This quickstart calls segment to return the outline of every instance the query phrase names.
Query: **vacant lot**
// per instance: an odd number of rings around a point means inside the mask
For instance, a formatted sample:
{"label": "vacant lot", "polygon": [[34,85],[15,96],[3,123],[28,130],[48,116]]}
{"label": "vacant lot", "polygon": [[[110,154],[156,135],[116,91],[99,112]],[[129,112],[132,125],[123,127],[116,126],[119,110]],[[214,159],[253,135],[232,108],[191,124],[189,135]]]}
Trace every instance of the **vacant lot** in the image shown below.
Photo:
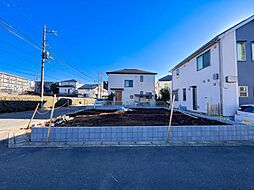
{"label": "vacant lot", "polygon": [[[70,115],[73,119],[56,126],[167,126],[169,123],[170,111],[163,109],[134,109],[131,111],[117,111],[95,110],[89,110],[78,113],[79,114]],[[211,120],[200,118],[194,118],[176,111],[173,115],[173,120],[172,125],[224,125],[224,123],[219,122]]]}

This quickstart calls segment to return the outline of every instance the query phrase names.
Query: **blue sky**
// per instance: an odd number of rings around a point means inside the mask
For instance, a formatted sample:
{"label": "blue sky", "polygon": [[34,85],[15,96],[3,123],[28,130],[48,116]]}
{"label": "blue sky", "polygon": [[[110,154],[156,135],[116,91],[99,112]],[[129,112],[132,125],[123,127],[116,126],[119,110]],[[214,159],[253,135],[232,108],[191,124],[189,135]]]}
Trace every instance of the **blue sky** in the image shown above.
{"label": "blue sky", "polygon": [[[158,78],[166,75],[172,67],[213,37],[227,28],[254,14],[254,0],[248,0],[174,0],[74,0],[70,1],[48,0],[0,0],[0,17],[23,33],[29,39],[41,44],[43,23],[47,24],[48,29],[58,30],[58,36],[48,34],[48,50],[55,59],[47,62],[45,66],[46,80],[53,81],[74,78],[84,83],[91,83],[97,80],[98,71],[104,74],[102,78],[106,79],[105,72],[125,68],[136,68],[150,71],[158,72]],[[0,27],[0,71],[6,72],[33,79],[40,78],[40,52]]]}

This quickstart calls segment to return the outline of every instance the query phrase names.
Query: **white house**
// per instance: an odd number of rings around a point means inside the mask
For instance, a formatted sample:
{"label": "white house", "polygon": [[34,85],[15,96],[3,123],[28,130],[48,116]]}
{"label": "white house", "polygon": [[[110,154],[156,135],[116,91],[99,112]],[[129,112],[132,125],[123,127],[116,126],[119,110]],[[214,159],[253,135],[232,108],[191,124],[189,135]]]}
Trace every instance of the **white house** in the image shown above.
{"label": "white house", "polygon": [[169,90],[170,94],[171,93],[172,87],[172,75],[167,75],[161,78],[156,82],[156,86],[155,88],[156,94],[158,98],[160,97],[160,93],[161,89],[165,89]]}
{"label": "white house", "polygon": [[81,85],[79,82],[73,79],[69,80],[61,81],[59,84],[59,94],[72,95],[77,95],[77,91],[78,89]]}
{"label": "white house", "polygon": [[107,72],[108,78],[108,92],[109,94],[113,93],[114,95],[114,101],[120,104],[122,103],[125,105],[133,105],[134,103],[147,102],[155,102],[155,75],[158,73],[144,71],[136,69],[122,69],[124,70],[120,70],[109,72]]}
{"label": "white house", "polygon": [[91,98],[98,98],[100,97],[100,93],[101,93],[101,97],[105,96],[109,95],[108,94],[107,90],[103,88],[97,84],[86,84],[78,88],[78,95],[80,95],[84,97]]}
{"label": "white house", "polygon": [[176,98],[175,107],[182,108],[192,111],[216,115],[233,116],[240,104],[254,104],[254,19],[254,15],[220,34],[214,38],[181,62],[172,69],[173,92]]}

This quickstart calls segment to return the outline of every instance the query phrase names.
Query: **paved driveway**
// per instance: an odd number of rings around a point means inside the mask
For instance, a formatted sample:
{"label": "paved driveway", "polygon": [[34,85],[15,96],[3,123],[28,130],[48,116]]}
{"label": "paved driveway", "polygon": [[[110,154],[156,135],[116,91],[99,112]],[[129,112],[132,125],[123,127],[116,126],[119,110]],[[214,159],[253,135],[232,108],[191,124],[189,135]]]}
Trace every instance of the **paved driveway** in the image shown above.
{"label": "paved driveway", "polygon": [[231,189],[254,189],[254,151],[253,147],[124,147],[115,147],[113,148],[88,148],[58,149],[12,149],[0,148],[0,189],[62,189],[137,189],[141,190],[158,189]]}
{"label": "paved driveway", "polygon": [[[4,139],[8,136],[8,133],[13,131],[18,130],[22,127],[26,127],[33,113],[33,111],[23,111],[25,112],[20,112],[10,113],[0,114],[0,141]],[[54,117],[58,117],[58,116],[66,114],[72,112],[85,109],[88,107],[84,106],[69,106],[71,107],[66,107],[59,109],[55,110],[54,115]],[[40,115],[38,112],[35,116],[33,123],[40,123],[40,122],[48,120],[50,117],[50,111],[45,110],[41,110],[43,111],[40,111]]]}

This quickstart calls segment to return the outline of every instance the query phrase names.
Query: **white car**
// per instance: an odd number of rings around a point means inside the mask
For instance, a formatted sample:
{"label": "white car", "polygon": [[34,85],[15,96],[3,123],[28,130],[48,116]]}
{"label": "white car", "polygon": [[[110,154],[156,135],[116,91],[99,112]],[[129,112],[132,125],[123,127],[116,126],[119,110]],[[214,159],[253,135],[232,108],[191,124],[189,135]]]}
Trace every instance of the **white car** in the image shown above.
{"label": "white car", "polygon": [[241,105],[237,111],[236,115],[235,116],[235,121],[238,122],[246,124],[249,124],[254,125],[254,104],[249,104],[251,105]]}
{"label": "white car", "polygon": [[99,107],[104,106],[106,101],[104,100],[106,99],[99,98],[97,100],[96,98],[94,105],[95,107]]}

